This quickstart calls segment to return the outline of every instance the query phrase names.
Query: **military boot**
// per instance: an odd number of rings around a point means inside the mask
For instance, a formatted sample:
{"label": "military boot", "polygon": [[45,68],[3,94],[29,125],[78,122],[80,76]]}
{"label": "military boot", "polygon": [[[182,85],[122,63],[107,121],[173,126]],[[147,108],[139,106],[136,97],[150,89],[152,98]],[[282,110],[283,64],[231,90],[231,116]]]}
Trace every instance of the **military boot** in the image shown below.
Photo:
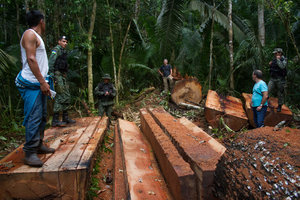
{"label": "military boot", "polygon": [[43,166],[43,162],[41,161],[37,155],[37,153],[27,152],[25,152],[25,156],[24,163],[27,165],[34,167],[41,167]]}
{"label": "military boot", "polygon": [[54,153],[55,151],[55,149],[54,148],[50,148],[46,146],[43,144],[39,147],[37,154],[38,153],[39,154],[43,154]]}
{"label": "military boot", "polygon": [[65,122],[61,121],[59,121],[59,113],[54,113],[52,123],[52,127],[56,127],[59,126],[57,127],[64,126],[67,124]]}
{"label": "military boot", "polygon": [[278,105],[277,112],[281,112],[282,106],[283,105]]}
{"label": "military boot", "polygon": [[68,124],[70,123],[71,124],[76,123],[76,121],[69,118],[68,116],[68,112],[67,111],[63,111],[63,122],[64,122]]}

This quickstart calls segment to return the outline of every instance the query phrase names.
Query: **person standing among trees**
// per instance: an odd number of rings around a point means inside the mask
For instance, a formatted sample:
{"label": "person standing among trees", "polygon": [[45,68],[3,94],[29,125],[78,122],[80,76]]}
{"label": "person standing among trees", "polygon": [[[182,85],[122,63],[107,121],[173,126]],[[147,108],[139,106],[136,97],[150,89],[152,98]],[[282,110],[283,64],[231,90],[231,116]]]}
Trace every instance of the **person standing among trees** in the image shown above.
{"label": "person standing among trees", "polygon": [[116,95],[116,90],[113,84],[110,82],[111,78],[109,74],[104,74],[102,78],[103,80],[103,82],[99,83],[94,92],[95,94],[98,98],[98,106],[99,116],[103,116],[105,111],[107,118],[108,116],[110,120],[111,118],[112,108],[114,104],[114,98]]}
{"label": "person standing among trees", "polygon": [[254,121],[256,125],[257,128],[263,127],[264,125],[264,120],[267,109],[268,103],[267,104],[268,92],[268,88],[266,84],[262,79],[263,75],[261,71],[259,70],[254,70],[252,74],[252,78],[255,83],[254,87],[253,88],[253,92],[252,96],[251,105],[253,111],[254,117]]}
{"label": "person standing among trees", "polygon": [[[168,60],[166,59],[164,59],[163,64],[158,71],[163,78],[164,90],[164,92],[168,92],[170,87],[170,91],[172,89],[173,85],[172,68],[172,67],[169,63],[168,65]],[[168,84],[168,80],[169,82],[169,87]]]}
{"label": "person standing among trees", "polygon": [[273,93],[276,88],[278,100],[278,105],[277,112],[281,112],[282,105],[284,104],[284,100],[285,80],[287,73],[286,64],[287,66],[287,59],[283,56],[283,52],[281,48],[275,48],[273,52],[274,56],[273,60],[269,62],[270,68],[270,80],[268,84],[268,90],[270,94]]}
{"label": "person standing among trees", "polygon": [[19,90],[24,101],[24,110],[25,116],[23,124],[25,127],[25,133],[26,141],[23,148],[25,155],[24,163],[30,166],[37,167],[41,167],[43,163],[36,154],[38,153],[43,154],[50,153],[54,153],[56,149],[49,148],[43,144],[44,132],[47,114],[47,96],[51,96],[50,86],[52,86],[51,79],[47,74],[49,69],[48,64],[48,60],[44,43],[41,35],[45,33],[45,26],[44,15],[38,10],[28,11],[26,15],[26,20],[30,28],[24,32],[20,42],[22,65],[22,69],[16,78],[15,82],[18,89]]}
{"label": "person standing among trees", "polygon": [[[52,127],[59,126],[63,126],[70,123],[76,123],[76,121],[69,118],[68,114],[68,110],[70,109],[71,96],[70,94],[69,85],[67,81],[68,66],[67,59],[67,54],[66,47],[68,43],[66,36],[61,36],[58,41],[58,45],[53,49],[49,58],[49,74],[54,77],[55,83],[55,87],[57,94],[54,100],[54,107],[53,109],[54,113],[52,123]],[[62,121],[59,120],[59,113],[62,112]]]}

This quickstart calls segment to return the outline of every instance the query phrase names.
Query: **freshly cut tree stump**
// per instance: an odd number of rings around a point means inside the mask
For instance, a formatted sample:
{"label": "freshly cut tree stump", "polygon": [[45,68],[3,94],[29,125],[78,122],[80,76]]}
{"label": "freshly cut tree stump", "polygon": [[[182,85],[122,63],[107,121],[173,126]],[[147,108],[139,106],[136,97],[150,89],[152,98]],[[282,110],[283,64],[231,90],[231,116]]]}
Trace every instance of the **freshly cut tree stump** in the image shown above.
{"label": "freshly cut tree stump", "polygon": [[85,118],[77,119],[75,125],[62,128],[52,128],[45,131],[45,144],[57,150],[54,154],[39,155],[44,163],[43,167],[39,168],[34,168],[23,164],[24,153],[21,146],[10,154],[0,161],[0,199],[79,199],[77,200],[85,199],[89,176],[94,163],[93,162],[96,151],[103,138],[108,122],[108,118],[94,117],[96,118]]}
{"label": "freshly cut tree stump", "polygon": [[205,115],[206,119],[211,126],[217,129],[220,125],[220,120],[221,116],[223,118],[226,125],[231,129],[235,131],[237,131],[241,129],[246,126],[247,126],[248,120],[248,119],[245,112],[243,108],[242,101],[239,99],[231,96],[223,97],[219,95],[214,91],[209,89],[208,93],[205,106]]}
{"label": "freshly cut tree stump", "polygon": [[[270,97],[268,101],[268,107],[267,112],[265,118],[264,125],[267,126],[274,126],[278,124],[279,122],[284,121],[288,121],[292,119],[292,113],[289,108],[285,105],[282,106],[282,108],[281,112],[277,112],[278,103],[278,99],[273,97]],[[242,93],[245,103],[245,109],[251,126],[256,127],[253,117],[253,112],[251,106],[251,102],[252,94],[244,93]]]}
{"label": "freshly cut tree stump", "polygon": [[126,199],[137,200],[161,200],[172,199],[165,184],[162,176],[159,170],[153,154],[151,150],[150,146],[144,138],[141,132],[137,126],[132,122],[127,121],[119,119],[118,122],[118,129],[117,133],[120,137],[121,151],[121,155],[125,170],[124,169],[125,181],[125,188],[128,188]]}
{"label": "freshly cut tree stump", "polygon": [[195,105],[199,104],[202,99],[202,88],[201,84],[196,80],[198,79],[186,79],[182,80],[176,81],[174,88],[173,88],[171,97],[173,102],[174,102],[178,105],[181,103],[193,104]]}

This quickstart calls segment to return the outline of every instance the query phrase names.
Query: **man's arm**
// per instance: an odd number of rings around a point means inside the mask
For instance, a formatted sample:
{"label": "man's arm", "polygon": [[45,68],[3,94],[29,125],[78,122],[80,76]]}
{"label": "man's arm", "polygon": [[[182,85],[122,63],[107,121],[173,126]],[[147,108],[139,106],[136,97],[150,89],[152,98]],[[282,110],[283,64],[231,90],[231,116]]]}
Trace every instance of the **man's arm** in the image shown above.
{"label": "man's arm", "polygon": [[260,111],[262,107],[266,102],[268,97],[268,91],[264,91],[266,92],[262,92],[263,96],[260,106],[257,107],[257,111]]}
{"label": "man's arm", "polygon": [[39,81],[41,90],[44,95],[50,96],[50,87],[48,83],[46,82],[39,69],[39,67],[36,58],[36,49],[38,45],[37,38],[34,33],[30,32],[32,31],[27,31],[24,35],[23,39],[22,40],[22,45],[25,49],[26,53],[27,61],[32,72],[38,81]]}
{"label": "man's arm", "polygon": [[277,65],[280,67],[278,68],[285,69],[287,64],[287,59],[286,61],[285,57],[282,56],[283,60],[281,62],[280,57],[278,58],[277,56]]}
{"label": "man's arm", "polygon": [[58,52],[56,48],[54,48],[51,53],[51,55],[50,55],[48,64],[49,66],[49,74],[52,76],[54,76],[54,65],[56,60],[58,56]]}
{"label": "man's arm", "polygon": [[163,74],[159,68],[158,71],[159,72],[162,77],[163,75]]}

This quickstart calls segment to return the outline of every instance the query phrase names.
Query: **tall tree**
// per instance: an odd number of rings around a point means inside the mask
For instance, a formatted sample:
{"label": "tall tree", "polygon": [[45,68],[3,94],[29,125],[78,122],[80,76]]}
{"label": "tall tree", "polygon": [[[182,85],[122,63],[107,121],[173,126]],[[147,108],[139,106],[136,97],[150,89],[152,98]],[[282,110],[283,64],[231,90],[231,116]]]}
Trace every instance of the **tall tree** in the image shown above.
{"label": "tall tree", "polygon": [[92,40],[93,32],[95,23],[96,13],[97,4],[96,0],[93,1],[93,6],[91,16],[90,25],[88,35],[88,54],[87,58],[88,74],[88,100],[90,105],[93,106],[94,106],[93,89],[93,72],[92,55],[92,51],[93,47]]}
{"label": "tall tree", "polygon": [[233,30],[232,13],[232,0],[228,0],[228,11],[229,29],[229,48],[230,66],[230,88],[233,89],[234,89],[234,67],[233,50]]}
{"label": "tall tree", "polygon": [[265,31],[264,14],[264,0],[259,0],[258,3],[258,37],[260,41],[262,46],[264,47],[265,45]]}
{"label": "tall tree", "polygon": [[213,8],[214,6],[212,13],[212,17],[211,32],[210,50],[210,60],[209,64],[210,62],[209,78],[209,89],[211,89],[211,81],[212,77],[213,61],[213,45],[214,29],[214,24],[215,18],[214,20],[215,15],[214,17],[215,13],[214,15],[215,11],[214,13],[215,7],[215,1],[213,0]]}

